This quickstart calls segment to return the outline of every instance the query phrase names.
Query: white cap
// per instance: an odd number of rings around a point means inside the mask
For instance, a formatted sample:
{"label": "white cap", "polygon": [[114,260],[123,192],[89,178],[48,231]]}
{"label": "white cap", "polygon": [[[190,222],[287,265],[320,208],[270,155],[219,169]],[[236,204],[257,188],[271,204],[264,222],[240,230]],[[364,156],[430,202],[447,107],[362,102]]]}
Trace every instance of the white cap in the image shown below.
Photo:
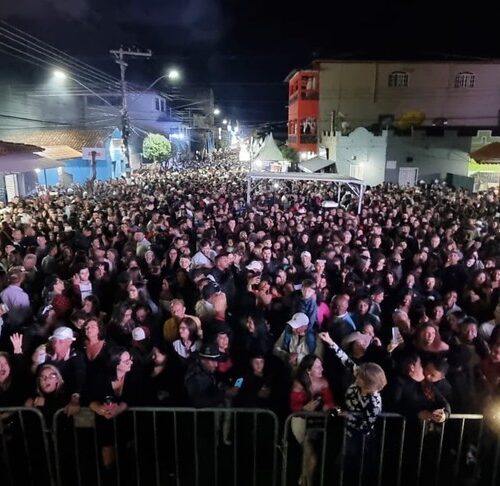
{"label": "white cap", "polygon": [[135,341],[141,341],[146,339],[146,335],[144,329],[141,327],[137,327],[132,330],[132,339]]}
{"label": "white cap", "polygon": [[49,338],[49,340],[56,339],[62,340],[66,340],[69,339],[73,341],[75,340],[72,329],[68,327],[63,326],[55,329],[53,333]]}
{"label": "white cap", "polygon": [[312,255],[311,254],[309,251],[304,251],[301,253],[301,257],[307,257],[311,258]]}
{"label": "white cap", "polygon": [[253,261],[251,261],[246,267],[247,270],[255,271],[258,272],[262,272],[263,270],[263,266],[262,262],[255,260]]}
{"label": "white cap", "polygon": [[309,319],[307,315],[299,312],[300,313],[295,313],[292,318],[292,319],[287,322],[293,329],[297,329],[301,327],[306,326],[309,324]]}

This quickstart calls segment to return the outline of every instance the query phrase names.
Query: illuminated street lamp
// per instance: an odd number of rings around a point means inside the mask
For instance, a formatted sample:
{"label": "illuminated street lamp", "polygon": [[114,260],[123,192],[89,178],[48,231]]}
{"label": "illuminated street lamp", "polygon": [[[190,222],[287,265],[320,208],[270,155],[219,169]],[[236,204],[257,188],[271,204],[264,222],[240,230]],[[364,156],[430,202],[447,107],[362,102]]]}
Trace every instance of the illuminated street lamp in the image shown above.
{"label": "illuminated street lamp", "polygon": [[227,119],[223,119],[222,122],[222,124],[227,125],[228,124],[228,120]]}
{"label": "illuminated street lamp", "polygon": [[167,73],[166,77],[171,80],[176,80],[180,78],[180,72],[176,69],[172,69]]}
{"label": "illuminated street lamp", "polygon": [[55,69],[52,74],[55,79],[61,81],[65,81],[63,80],[69,79],[82,87],[98,98],[106,104],[116,110],[116,107],[111,104],[110,102],[94,91],[89,87],[77,79],[73,77],[66,72],[60,69]]}
{"label": "illuminated street lamp", "polygon": [[55,69],[57,70],[54,70],[53,74],[56,79],[64,80],[65,79],[68,77],[67,74],[63,71],[59,69]]}
{"label": "illuminated street lamp", "polygon": [[220,115],[221,111],[219,108],[215,108],[213,112],[214,115],[216,116]]}

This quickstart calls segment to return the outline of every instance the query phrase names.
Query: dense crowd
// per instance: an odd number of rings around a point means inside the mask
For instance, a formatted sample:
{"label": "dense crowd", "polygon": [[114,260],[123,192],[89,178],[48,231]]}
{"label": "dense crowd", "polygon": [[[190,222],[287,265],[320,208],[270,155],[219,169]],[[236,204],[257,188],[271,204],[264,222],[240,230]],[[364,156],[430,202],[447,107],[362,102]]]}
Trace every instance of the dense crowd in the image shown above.
{"label": "dense crowd", "polygon": [[[144,172],[127,181],[96,182],[91,191],[80,188],[54,190],[38,197],[13,200],[1,208],[0,299],[0,406],[37,406],[49,420],[57,409],[64,408],[70,417],[85,405],[95,412],[102,431],[103,461],[112,462],[110,419],[132,406],[255,407],[273,409],[281,418],[291,412],[342,410],[352,412],[347,424],[348,435],[369,434],[380,411],[393,411],[405,415],[410,423],[424,421],[437,427],[453,413],[482,413],[500,397],[500,220],[499,195],[493,191],[476,194],[438,184],[402,188],[391,185],[368,188],[359,216],[355,196],[341,198],[347,205],[326,209],[321,202],[337,197],[329,185],[304,182],[287,182],[276,188],[262,181],[250,206],[246,202],[244,171],[226,153],[208,164],[198,160],[189,170]],[[299,442],[304,441],[305,425],[295,421],[294,432]]]}

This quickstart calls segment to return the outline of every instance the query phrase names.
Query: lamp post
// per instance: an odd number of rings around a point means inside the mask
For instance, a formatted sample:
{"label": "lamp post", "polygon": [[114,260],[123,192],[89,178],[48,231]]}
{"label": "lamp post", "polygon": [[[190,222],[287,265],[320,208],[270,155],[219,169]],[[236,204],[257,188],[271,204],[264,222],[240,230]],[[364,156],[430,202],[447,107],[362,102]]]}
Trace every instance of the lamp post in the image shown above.
{"label": "lamp post", "polygon": [[181,73],[176,69],[171,69],[164,75],[160,76],[156,79],[145,89],[134,97],[129,104],[129,107],[143,95],[155,86],[159,82],[164,79],[168,79],[172,81],[175,81],[181,78]]}

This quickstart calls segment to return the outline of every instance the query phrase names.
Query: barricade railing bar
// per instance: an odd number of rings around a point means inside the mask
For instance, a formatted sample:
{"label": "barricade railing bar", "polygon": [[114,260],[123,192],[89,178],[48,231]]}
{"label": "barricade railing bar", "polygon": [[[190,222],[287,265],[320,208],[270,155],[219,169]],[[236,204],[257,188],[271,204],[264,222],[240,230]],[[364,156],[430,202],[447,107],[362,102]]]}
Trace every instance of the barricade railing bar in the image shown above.
{"label": "barricade railing bar", "polygon": [[62,409],[57,412],[49,425],[37,408],[15,408],[0,408],[0,486],[14,486],[161,485],[171,486],[202,485],[275,486],[329,484],[341,486],[433,486],[450,485],[497,486],[500,481],[500,433],[481,415],[452,415],[442,424],[413,421],[396,414],[380,414],[371,434],[365,435],[348,429],[346,417],[314,412],[293,413],[281,425],[276,415],[268,410],[252,409],[132,408],[109,421],[84,408],[74,418],[68,418]]}

